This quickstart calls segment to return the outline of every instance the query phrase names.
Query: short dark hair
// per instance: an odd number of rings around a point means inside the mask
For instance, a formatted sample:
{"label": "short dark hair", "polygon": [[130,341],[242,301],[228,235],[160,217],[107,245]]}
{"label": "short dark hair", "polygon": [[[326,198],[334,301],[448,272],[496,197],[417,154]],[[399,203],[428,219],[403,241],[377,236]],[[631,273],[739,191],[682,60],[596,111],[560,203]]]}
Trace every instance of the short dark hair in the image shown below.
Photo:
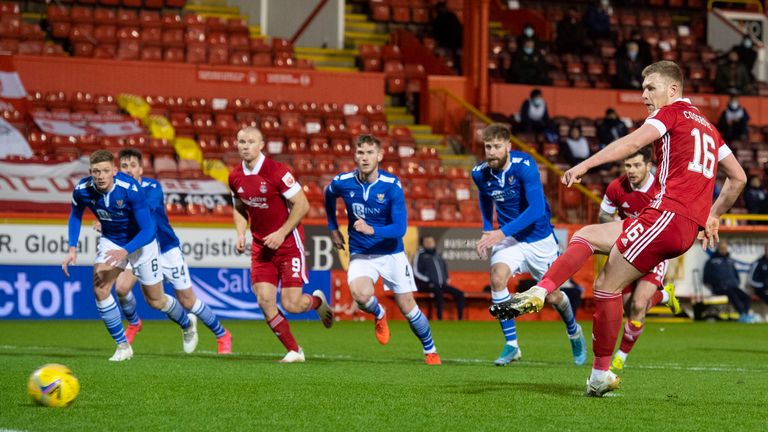
{"label": "short dark hair", "polygon": [[136,158],[140,163],[142,160],[142,154],[140,150],[133,148],[124,148],[119,151],[118,156],[118,161],[119,161],[125,158]]}
{"label": "short dark hair", "polygon": [[90,155],[89,160],[90,164],[92,165],[103,162],[110,162],[114,165],[114,155],[110,151],[101,149],[103,150],[97,150]]}
{"label": "short dark hair", "polygon": [[357,137],[355,144],[356,147],[359,147],[364,144],[368,144],[373,145],[380,149],[381,145],[380,141],[374,136],[368,134],[364,134]]}
{"label": "short dark hair", "polygon": [[541,96],[542,94],[541,90],[537,88],[536,88],[532,90],[530,94],[530,98],[532,99],[536,97]]}
{"label": "short dark hair", "polygon": [[500,123],[492,123],[482,130],[482,138],[483,142],[497,140],[509,141],[511,138],[511,132],[508,126],[504,124]]}
{"label": "short dark hair", "polygon": [[626,158],[625,157],[625,161],[627,159],[633,158],[637,156],[642,156],[645,163],[650,163],[652,159],[652,147],[650,146],[645,146],[636,152]]}
{"label": "short dark hair", "polygon": [[436,238],[434,235],[430,234],[425,234],[420,237],[420,242],[419,242],[423,247],[424,242],[427,238],[431,238],[436,240]]}

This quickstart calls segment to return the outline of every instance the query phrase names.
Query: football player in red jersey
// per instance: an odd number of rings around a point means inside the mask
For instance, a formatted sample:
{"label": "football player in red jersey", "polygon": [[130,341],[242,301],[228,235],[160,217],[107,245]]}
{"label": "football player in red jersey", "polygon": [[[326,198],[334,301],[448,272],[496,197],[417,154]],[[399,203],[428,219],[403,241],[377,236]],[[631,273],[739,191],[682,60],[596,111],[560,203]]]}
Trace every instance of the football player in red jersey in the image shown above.
{"label": "football player in red jersey", "polygon": [[281,362],[303,362],[305,358],[303,351],[293,336],[287,320],[277,307],[276,300],[278,283],[281,287],[281,304],[288,313],[300,313],[315,309],[326,328],[333,325],[333,314],[322,291],[316,290],[310,295],[302,293],[302,286],[308,282],[303,241],[305,236],[300,222],[309,210],[309,203],[301,187],[285,166],[265,156],[262,152],[264,145],[263,136],[257,128],[247,127],[240,130],[237,135],[237,148],[243,162],[229,174],[229,182],[235,209],[233,217],[237,234],[236,250],[245,252],[246,230],[250,226],[252,236],[251,259],[251,280],[254,292],[268,324],[288,352]]}
{"label": "football player in red jersey", "polygon": [[[517,295],[507,303],[494,305],[491,312],[502,319],[520,314],[538,312],[542,307],[547,293],[557,288],[556,274],[569,274],[573,255],[591,254],[593,248],[609,256],[595,283],[596,310],[593,319],[593,370],[587,382],[586,395],[598,397],[619,387],[620,379],[608,369],[621,325],[623,312],[621,290],[665,260],[679,256],[686,252],[698,237],[704,248],[711,247],[718,241],[719,218],[732,206],[746,183],[745,173],[714,127],[689,100],[682,97],[683,77],[678,65],[670,61],[660,61],[645,68],[643,72],[643,101],[650,114],[645,123],[634,132],[615,141],[596,154],[564,173],[562,182],[568,186],[578,182],[592,168],[622,159],[653,143],[658,166],[658,192],[651,203],[636,218],[602,224],[595,243],[586,242],[559,257],[537,286]],[[718,166],[727,178],[716,201],[712,203],[713,190]]]}

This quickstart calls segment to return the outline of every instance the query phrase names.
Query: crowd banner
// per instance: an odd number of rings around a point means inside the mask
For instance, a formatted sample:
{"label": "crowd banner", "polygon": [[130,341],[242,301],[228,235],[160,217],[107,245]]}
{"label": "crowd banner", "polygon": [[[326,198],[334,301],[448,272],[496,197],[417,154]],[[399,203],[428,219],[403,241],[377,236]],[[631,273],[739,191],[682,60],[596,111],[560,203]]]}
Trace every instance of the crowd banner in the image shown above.
{"label": "crowd banner", "polygon": [[12,156],[19,156],[27,158],[32,157],[33,153],[27,141],[24,137],[14,126],[7,122],[4,118],[0,117],[0,160]]}
{"label": "crowd banner", "polygon": [[124,136],[145,135],[145,130],[129,117],[119,114],[89,114],[36,111],[31,114],[34,121],[43,132],[54,135],[69,136],[81,136],[88,135],[117,137]]}
{"label": "crowd banner", "polygon": [[[0,205],[4,202],[30,202],[44,204],[65,204],[71,202],[71,194],[78,181],[89,175],[89,163],[87,158],[80,158],[70,162],[56,163],[25,163],[0,161]],[[200,204],[210,209],[223,205],[231,207],[231,196],[227,186],[215,180],[177,179],[159,179],[163,187],[166,203]]]}
{"label": "crowd banner", "polygon": [[27,112],[27,102],[26,98],[27,94],[23,84],[14,64],[12,56],[6,55],[0,55],[0,111],[19,111],[23,113]]}

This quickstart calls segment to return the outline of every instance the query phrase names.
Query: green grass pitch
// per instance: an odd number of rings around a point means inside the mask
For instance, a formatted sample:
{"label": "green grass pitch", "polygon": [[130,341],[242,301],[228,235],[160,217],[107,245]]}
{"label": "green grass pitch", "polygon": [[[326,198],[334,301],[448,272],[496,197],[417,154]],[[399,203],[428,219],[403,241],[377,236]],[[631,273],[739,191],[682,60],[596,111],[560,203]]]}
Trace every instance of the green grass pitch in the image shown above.
{"label": "green grass pitch", "polygon": [[[582,397],[590,366],[574,366],[562,323],[523,322],[518,327],[523,359],[507,367],[493,367],[492,362],[503,346],[498,324],[491,322],[435,322],[432,330],[444,364],[438,368],[424,365],[420,345],[403,321],[393,323],[391,344],[381,347],[374,338],[372,322],[340,322],[328,331],[316,322],[292,322],[292,330],[308,356],[306,364],[277,364],[283,349],[263,322],[226,322],[233,335],[233,356],[217,357],[213,335],[201,325],[198,352],[189,356],[182,353],[180,331],[171,322],[146,322],[134,345],[134,359],[116,364],[107,361],[115,346],[99,321],[0,321],[0,430],[54,431],[248,431],[283,430],[342,431],[608,430],[637,431],[765,430],[768,425],[768,325],[650,323],[627,363],[621,390],[601,399]],[[26,395],[27,376],[40,365],[55,362],[71,367],[83,387],[74,405],[64,409],[37,408]]]}

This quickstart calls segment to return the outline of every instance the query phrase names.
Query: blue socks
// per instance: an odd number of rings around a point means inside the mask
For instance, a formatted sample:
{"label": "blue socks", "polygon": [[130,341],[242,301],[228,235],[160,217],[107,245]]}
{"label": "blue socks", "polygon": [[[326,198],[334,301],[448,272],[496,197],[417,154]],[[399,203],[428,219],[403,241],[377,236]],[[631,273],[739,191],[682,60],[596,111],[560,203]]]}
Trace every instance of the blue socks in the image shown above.
{"label": "blue socks", "polygon": [[198,299],[197,299],[190,312],[194,314],[203,321],[208,328],[214,333],[217,338],[221,337],[225,335],[225,330],[217,318],[214,312],[205,304]]}
{"label": "blue socks", "polygon": [[558,312],[566,326],[566,329],[569,336],[575,336],[578,330],[577,324],[575,318],[568,296],[562,293],[563,300],[559,303],[553,303],[553,306],[557,312]]}
{"label": "blue socks", "polygon": [[384,310],[380,305],[376,297],[372,295],[370,299],[366,304],[357,303],[359,309],[372,314],[378,319],[383,318],[385,314]]}
{"label": "blue socks", "polygon": [[421,340],[425,354],[433,353],[437,352],[433,341],[430,327],[428,320],[417,306],[415,308],[405,315],[414,334]]}
{"label": "blue socks", "polygon": [[[499,322],[507,345],[517,346],[516,324],[514,318],[509,320],[500,320]],[[511,297],[507,288],[503,289],[505,290],[491,292],[492,296],[492,303],[497,304],[509,300]]]}
{"label": "blue socks", "polygon": [[103,320],[108,331],[117,344],[128,343],[124,333],[120,312],[116,303],[111,293],[106,299],[100,301],[96,300],[97,309],[102,320]]}
{"label": "blue socks", "polygon": [[160,310],[163,312],[173,321],[180,325],[181,329],[187,329],[191,324],[188,315],[184,309],[178,301],[173,297],[167,294],[164,294],[166,301],[165,306]]}
{"label": "blue socks", "polygon": [[121,308],[127,320],[133,325],[138,325],[140,321],[138,314],[136,313],[136,309],[137,305],[135,296],[133,294],[130,290],[125,297],[118,296],[118,300]]}

